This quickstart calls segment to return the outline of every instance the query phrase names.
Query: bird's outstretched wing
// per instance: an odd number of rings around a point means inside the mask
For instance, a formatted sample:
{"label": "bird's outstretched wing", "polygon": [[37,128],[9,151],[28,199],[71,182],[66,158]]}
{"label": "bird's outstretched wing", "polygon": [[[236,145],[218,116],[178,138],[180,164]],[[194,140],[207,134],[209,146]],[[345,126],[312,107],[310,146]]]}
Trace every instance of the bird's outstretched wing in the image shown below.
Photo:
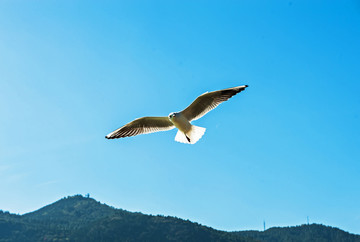
{"label": "bird's outstretched wing", "polygon": [[169,117],[143,117],[141,118],[135,119],[135,120],[110,133],[105,137],[108,139],[120,138],[150,133],[161,131],[165,131],[173,129],[174,127],[173,123],[167,118]]}
{"label": "bird's outstretched wing", "polygon": [[196,120],[200,118],[223,102],[226,101],[233,96],[240,92],[244,90],[249,85],[242,85],[244,86],[240,86],[221,90],[210,92],[205,93],[196,98],[188,107],[181,112],[189,121]]}

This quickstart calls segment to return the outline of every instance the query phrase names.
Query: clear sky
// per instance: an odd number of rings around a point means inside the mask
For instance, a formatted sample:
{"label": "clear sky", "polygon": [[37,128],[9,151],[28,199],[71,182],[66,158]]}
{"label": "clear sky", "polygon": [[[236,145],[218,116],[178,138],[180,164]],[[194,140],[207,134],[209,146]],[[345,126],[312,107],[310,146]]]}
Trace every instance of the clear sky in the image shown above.
{"label": "clear sky", "polygon": [[[131,211],[176,216],[223,230],[262,229],[264,219],[267,227],[305,224],[308,215],[310,222],[335,226],[353,233],[360,233],[360,5],[359,1],[135,1],[54,1],[2,0],[0,7],[0,209],[21,214],[35,210],[68,195],[87,194],[104,203]],[[193,123],[208,129],[202,139],[193,146],[174,142],[176,130],[115,140],[105,140],[105,135],[135,118],[146,116],[167,116],[170,112],[182,110],[203,92],[248,84],[247,89]]]}

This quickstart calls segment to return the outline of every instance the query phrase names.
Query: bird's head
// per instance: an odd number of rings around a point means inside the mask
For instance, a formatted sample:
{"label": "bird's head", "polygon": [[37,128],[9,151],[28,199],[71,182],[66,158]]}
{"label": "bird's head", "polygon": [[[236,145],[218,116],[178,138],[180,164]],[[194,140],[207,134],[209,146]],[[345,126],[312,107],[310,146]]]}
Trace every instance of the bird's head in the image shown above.
{"label": "bird's head", "polygon": [[176,118],[176,113],[173,112],[168,115],[168,116],[170,120],[174,118],[175,116]]}

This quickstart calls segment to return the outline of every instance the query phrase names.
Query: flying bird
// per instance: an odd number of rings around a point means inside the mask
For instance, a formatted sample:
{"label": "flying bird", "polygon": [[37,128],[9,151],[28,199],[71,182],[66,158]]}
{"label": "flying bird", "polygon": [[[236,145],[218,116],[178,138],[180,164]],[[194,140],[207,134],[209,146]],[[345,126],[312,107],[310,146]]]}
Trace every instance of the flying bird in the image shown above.
{"label": "flying bird", "polygon": [[168,115],[168,117],[145,117],[139,118],[123,126],[107,135],[106,138],[109,139],[121,138],[162,131],[170,130],[176,127],[178,131],[175,137],[175,141],[190,144],[194,144],[202,137],[205,132],[206,128],[196,126],[189,123],[200,118],[223,102],[226,101],[238,93],[244,90],[249,85],[244,85],[211,92],[206,92],[198,97],[186,108],[180,112],[173,112]]}

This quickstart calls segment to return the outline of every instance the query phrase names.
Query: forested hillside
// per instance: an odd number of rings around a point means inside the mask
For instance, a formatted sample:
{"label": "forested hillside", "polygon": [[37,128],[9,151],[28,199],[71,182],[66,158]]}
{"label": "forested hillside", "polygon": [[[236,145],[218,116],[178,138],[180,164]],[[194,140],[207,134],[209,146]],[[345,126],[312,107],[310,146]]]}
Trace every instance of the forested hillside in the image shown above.
{"label": "forested hillside", "polygon": [[327,241],[342,242],[351,242],[360,241],[360,236],[358,235],[351,234],[337,228],[316,224],[312,224],[310,225],[304,225],[292,227],[274,227],[262,232],[258,231],[247,231],[233,232],[236,234],[240,235],[241,237],[254,238],[261,241],[272,242],[287,242],[289,241],[294,242],[298,241],[305,242],[323,242]]}
{"label": "forested hillside", "polygon": [[50,205],[44,207],[34,212],[23,215],[16,215],[0,211],[0,241],[241,241],[245,242],[256,241],[339,241],[360,241],[360,236],[347,233],[339,229],[318,225],[301,226],[284,228],[273,228],[269,229],[264,232],[254,231],[230,232],[221,231],[186,220],[181,219],[174,217],[156,216],[130,212],[120,209],[116,209],[96,201],[90,198],[77,195],[62,199]]}

